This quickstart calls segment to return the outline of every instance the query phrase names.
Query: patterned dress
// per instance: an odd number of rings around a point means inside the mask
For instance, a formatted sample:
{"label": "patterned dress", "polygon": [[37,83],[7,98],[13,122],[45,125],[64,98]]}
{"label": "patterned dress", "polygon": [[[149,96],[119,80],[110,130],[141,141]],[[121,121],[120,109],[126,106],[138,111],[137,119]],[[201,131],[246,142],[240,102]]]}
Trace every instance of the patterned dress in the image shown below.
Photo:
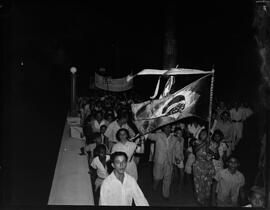
{"label": "patterned dress", "polygon": [[215,175],[215,169],[212,162],[211,157],[211,156],[207,151],[206,143],[202,143],[202,144],[195,146],[196,161],[193,165],[194,184],[195,194],[196,200],[203,206],[207,206],[209,203],[211,195],[211,188],[213,176]]}

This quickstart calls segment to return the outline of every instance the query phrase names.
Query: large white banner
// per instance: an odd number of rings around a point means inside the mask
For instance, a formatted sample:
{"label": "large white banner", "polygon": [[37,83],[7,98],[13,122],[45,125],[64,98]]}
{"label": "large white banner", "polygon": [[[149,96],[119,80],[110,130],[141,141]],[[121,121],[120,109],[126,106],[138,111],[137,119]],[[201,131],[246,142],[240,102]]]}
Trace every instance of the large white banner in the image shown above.
{"label": "large white banner", "polygon": [[96,73],[95,74],[95,86],[98,88],[105,90],[117,92],[125,91],[131,89],[133,86],[133,79],[129,80],[128,79],[128,78],[130,75],[127,76],[122,78],[113,79],[109,77],[105,77],[100,75]]}

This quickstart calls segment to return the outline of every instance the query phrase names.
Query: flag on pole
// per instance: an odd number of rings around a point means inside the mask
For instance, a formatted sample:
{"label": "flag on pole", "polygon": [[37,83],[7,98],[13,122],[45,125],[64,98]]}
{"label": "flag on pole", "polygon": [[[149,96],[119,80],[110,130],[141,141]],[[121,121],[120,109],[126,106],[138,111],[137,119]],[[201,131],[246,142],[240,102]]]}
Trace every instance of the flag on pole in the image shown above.
{"label": "flag on pole", "polygon": [[204,120],[208,120],[209,112],[209,102],[210,92],[211,78],[212,74],[209,74],[195,81],[183,88],[163,98],[155,100],[150,100],[140,103],[136,104],[132,104],[132,110],[133,114],[134,122],[136,126],[142,135],[150,132],[162,126],[190,116],[195,116],[200,118]]}

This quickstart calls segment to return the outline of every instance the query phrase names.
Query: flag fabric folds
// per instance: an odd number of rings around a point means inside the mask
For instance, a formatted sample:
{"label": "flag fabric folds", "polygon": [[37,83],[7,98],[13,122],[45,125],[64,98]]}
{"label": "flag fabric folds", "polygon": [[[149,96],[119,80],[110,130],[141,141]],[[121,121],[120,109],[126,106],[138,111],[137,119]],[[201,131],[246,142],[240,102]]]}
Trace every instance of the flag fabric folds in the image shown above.
{"label": "flag fabric folds", "polygon": [[183,88],[163,98],[155,100],[150,100],[140,103],[132,104],[132,110],[134,122],[136,126],[142,135],[151,132],[160,127],[165,125],[190,116],[195,116],[200,118],[204,120],[208,120],[209,110],[209,102],[210,92],[211,78],[212,74],[209,74],[195,81]]}

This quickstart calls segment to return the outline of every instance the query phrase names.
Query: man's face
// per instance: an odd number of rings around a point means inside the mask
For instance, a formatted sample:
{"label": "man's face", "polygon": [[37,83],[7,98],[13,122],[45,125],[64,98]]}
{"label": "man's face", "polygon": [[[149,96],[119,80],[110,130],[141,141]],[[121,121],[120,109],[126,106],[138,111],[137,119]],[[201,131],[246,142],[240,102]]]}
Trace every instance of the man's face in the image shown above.
{"label": "man's face", "polygon": [[105,149],[101,148],[103,149],[100,149],[99,154],[100,159],[101,158],[105,158],[106,157],[106,153]]}
{"label": "man's face", "polygon": [[170,134],[171,130],[171,125],[168,125],[163,128],[163,132],[167,134]]}
{"label": "man's face", "polygon": [[213,138],[215,142],[220,142],[221,139],[219,134],[214,134],[214,137]]}
{"label": "man's face", "polygon": [[200,132],[199,137],[200,140],[205,141],[207,138],[207,134],[206,130],[204,130]]}
{"label": "man's face", "polygon": [[96,116],[96,120],[101,121],[103,118],[101,113],[98,113]]}
{"label": "man's face", "polygon": [[232,158],[230,159],[229,159],[228,163],[228,167],[230,170],[230,171],[234,173],[237,169],[239,165],[238,161],[236,160],[238,159]]}
{"label": "man's face", "polygon": [[181,130],[177,130],[175,133],[177,137],[182,137],[182,131]]}
{"label": "man's face", "polygon": [[127,161],[125,157],[125,156],[122,155],[120,156],[115,157],[114,162],[113,161],[112,165],[115,171],[119,174],[123,174],[125,171],[127,165]]}
{"label": "man's face", "polygon": [[250,200],[250,201],[252,205],[252,207],[259,207],[257,208],[261,207],[264,207],[264,199],[263,195],[262,195],[258,193],[254,192],[252,195],[252,196]]}
{"label": "man's face", "polygon": [[128,136],[127,132],[125,130],[121,130],[119,134],[120,141],[124,141],[127,140]]}

